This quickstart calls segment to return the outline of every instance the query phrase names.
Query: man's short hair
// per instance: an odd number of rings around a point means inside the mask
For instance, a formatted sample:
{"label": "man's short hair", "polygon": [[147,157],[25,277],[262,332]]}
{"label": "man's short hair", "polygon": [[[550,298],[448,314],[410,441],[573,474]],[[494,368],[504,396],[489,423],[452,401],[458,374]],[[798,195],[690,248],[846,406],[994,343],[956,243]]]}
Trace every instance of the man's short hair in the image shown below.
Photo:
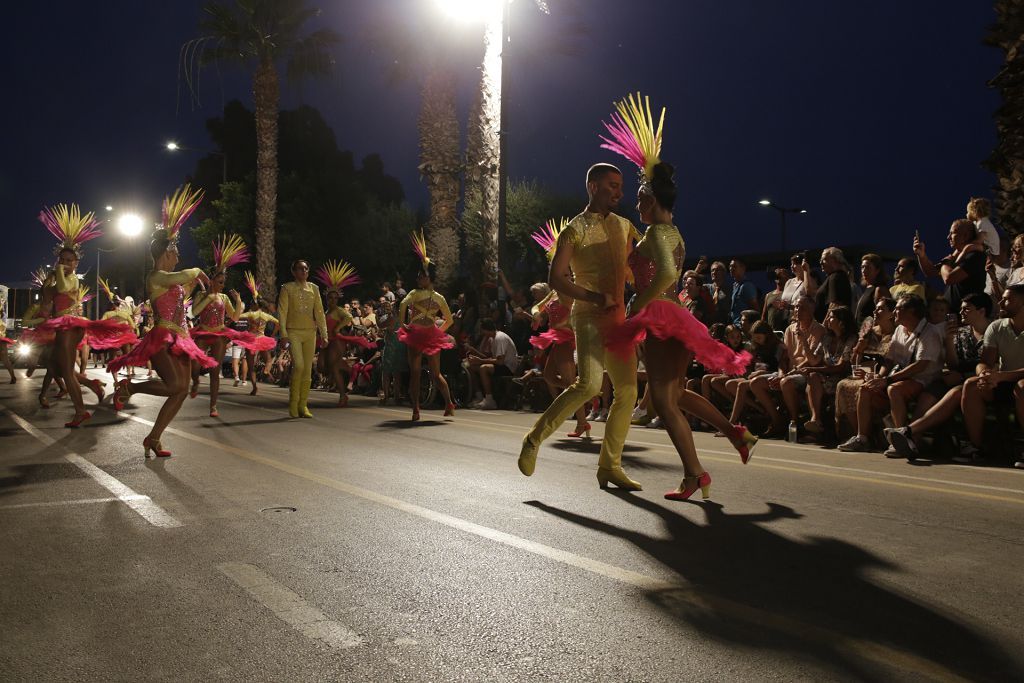
{"label": "man's short hair", "polygon": [[496,331],[497,328],[494,320],[490,318],[484,318],[480,320],[480,326],[481,330]]}
{"label": "man's short hair", "polygon": [[1015,295],[1020,296],[1024,296],[1024,283],[1018,283],[1007,287],[1006,290]]}
{"label": "man's short hair", "polygon": [[586,177],[586,183],[598,182],[610,173],[615,173],[622,176],[622,172],[615,166],[609,163],[600,162],[593,165],[588,169]]}
{"label": "man's short hair", "polygon": [[897,306],[909,311],[918,319],[922,319],[926,317],[927,313],[927,308],[925,302],[919,297],[915,295],[904,295],[899,298],[897,302]]}
{"label": "man's short hair", "polygon": [[985,318],[992,318],[993,302],[991,296],[984,292],[972,292],[963,297],[962,302],[970,304],[976,308],[985,311]]}
{"label": "man's short hair", "polygon": [[738,257],[733,257],[731,260],[732,263],[735,263],[746,269],[746,263],[742,258]]}
{"label": "man's short hair", "polygon": [[978,236],[977,227],[972,220],[964,218],[962,219],[957,219],[953,224],[954,231],[958,228],[962,228],[966,232],[967,241],[971,242],[977,239]]}

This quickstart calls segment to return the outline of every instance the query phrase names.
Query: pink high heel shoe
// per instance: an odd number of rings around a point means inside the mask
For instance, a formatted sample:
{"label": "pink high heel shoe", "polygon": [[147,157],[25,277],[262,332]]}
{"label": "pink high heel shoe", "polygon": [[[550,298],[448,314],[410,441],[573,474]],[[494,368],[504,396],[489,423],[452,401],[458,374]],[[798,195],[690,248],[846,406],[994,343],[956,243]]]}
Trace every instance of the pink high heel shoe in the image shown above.
{"label": "pink high heel shoe", "polygon": [[589,422],[584,422],[582,426],[578,424],[575,431],[567,433],[567,436],[573,438],[581,438],[587,440],[591,439],[590,433],[592,428]]}
{"label": "pink high heel shoe", "polygon": [[742,464],[747,464],[752,456],[753,450],[758,442],[758,437],[754,435],[743,425],[739,424],[734,424],[730,436],[733,441],[739,440],[743,443],[739,446],[735,446],[741,458]]}
{"label": "pink high heel shoe", "polygon": [[710,497],[710,492],[711,478],[710,473],[706,471],[700,475],[692,477],[684,477],[679,489],[664,494],[665,499],[681,501],[687,500],[699,489],[701,490],[703,499],[706,500]]}

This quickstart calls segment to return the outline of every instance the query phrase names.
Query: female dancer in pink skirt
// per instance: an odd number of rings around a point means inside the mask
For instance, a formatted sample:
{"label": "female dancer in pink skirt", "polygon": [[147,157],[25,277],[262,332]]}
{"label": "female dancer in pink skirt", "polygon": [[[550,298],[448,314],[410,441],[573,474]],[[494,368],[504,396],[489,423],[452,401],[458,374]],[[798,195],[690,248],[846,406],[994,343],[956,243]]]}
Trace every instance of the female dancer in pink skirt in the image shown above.
{"label": "female dancer in pink skirt", "polygon": [[179,410],[188,394],[191,361],[195,361],[208,368],[219,367],[219,362],[211,358],[198,348],[185,327],[185,298],[197,282],[202,286],[208,286],[210,280],[199,267],[175,272],[178,261],[177,241],[181,227],[202,200],[202,190],[193,191],[187,184],[163,202],[163,226],[153,233],[150,252],[154,260],[154,271],[147,277],[147,287],[154,323],[152,328],[131,352],[112,361],[107,369],[115,377],[120,368],[129,365],[143,367],[150,361],[160,378],[133,384],[127,377],[116,384],[114,406],[120,411],[131,395],[138,393],[167,397],[159,412],[149,435],[143,440],[144,456],[148,457],[150,452],[159,457],[171,456],[171,452],[164,449],[161,443],[162,434]]}
{"label": "female dancer in pink skirt", "polygon": [[271,366],[271,360],[270,351],[276,347],[276,339],[265,336],[265,330],[268,323],[277,322],[277,318],[265,309],[269,307],[260,294],[259,286],[251,272],[246,271],[245,276],[246,287],[250,290],[253,300],[253,310],[243,313],[239,318],[248,320],[248,331],[258,339],[269,340],[260,342],[261,350],[254,351],[246,348],[246,362],[251,383],[250,395],[257,395],[258,390],[257,383],[256,362],[258,358],[262,358],[267,373],[269,374]]}
{"label": "female dancer in pink skirt", "polygon": [[649,104],[638,96],[616,104],[619,113],[612,115],[612,124],[604,124],[612,137],[601,146],[622,154],[639,166],[641,173],[638,207],[642,222],[650,226],[628,259],[634,275],[637,293],[626,322],[608,335],[606,343],[611,350],[631,354],[634,345],[646,339],[645,358],[651,398],[681,458],[684,468],[684,479],[678,488],[665,494],[667,499],[686,500],[699,488],[708,498],[711,478],[698,459],[689,425],[680,408],[714,425],[727,435],[746,463],[756,439],[743,425],[731,425],[722,414],[698,394],[680,389],[687,367],[694,356],[706,367],[740,375],[751,360],[748,352],[737,353],[711,338],[706,327],[678,302],[676,290],[685,256],[685,246],[678,229],[672,224],[672,213],[677,193],[671,166],[659,160],[664,112],[655,132]]}
{"label": "female dancer in pink skirt", "polygon": [[[548,330],[530,338],[530,344],[537,349],[549,349],[542,373],[553,399],[576,380],[577,370],[574,360],[575,336],[570,319],[570,315],[573,299],[552,289],[551,292],[533,307],[532,312],[535,317],[545,312],[548,319]],[[546,253],[549,262],[553,259],[558,236],[568,223],[563,217],[557,225],[550,219],[543,228],[530,235]],[[575,413],[576,429],[566,435],[570,437],[590,439],[591,425],[587,422],[585,406],[581,406]]]}
{"label": "female dancer in pink skirt", "polygon": [[346,262],[329,261],[317,271],[317,277],[326,288],[326,297],[325,317],[328,330],[328,343],[326,349],[320,356],[323,370],[331,376],[339,393],[338,407],[348,406],[347,379],[345,375],[352,370],[345,357],[349,345],[356,345],[368,349],[371,345],[366,338],[355,334],[343,334],[342,332],[353,325],[353,316],[339,305],[344,288],[358,284],[362,281],[352,266]]}
{"label": "female dancer in pink skirt", "polygon": [[[192,315],[198,320],[190,333],[199,348],[218,361],[218,367],[210,371],[210,417],[218,417],[217,401],[219,396],[220,372],[219,365],[229,341],[251,351],[267,350],[276,346],[276,342],[265,337],[261,339],[250,333],[237,331],[227,327],[225,323],[226,318],[236,322],[244,310],[238,290],[230,290],[230,297],[223,293],[229,266],[248,262],[249,254],[241,237],[234,235],[229,237],[222,235],[218,242],[213,243],[213,254],[214,266],[209,277],[210,287],[205,296],[198,297],[192,306]],[[191,397],[197,397],[201,365],[193,362]]]}
{"label": "female dancer in pink skirt", "polygon": [[[114,348],[139,341],[128,325],[116,320],[92,321],[81,315],[81,304],[86,291],[80,287],[76,271],[81,255],[81,244],[102,235],[92,213],[82,214],[77,205],[58,204],[41,212],[38,218],[60,242],[55,250],[58,260],[53,272],[53,307],[55,316],[37,327],[37,333],[54,332],[53,361],[56,372],[64,381],[75,408],[75,416],[65,427],[78,427],[92,416],[85,409],[79,382],[85,376],[77,372],[75,365],[79,347],[83,342],[93,348],[102,349]],[[98,380],[86,380],[102,402],[104,385]]]}
{"label": "female dancer in pink skirt", "polygon": [[[412,236],[413,247],[420,261],[421,267],[417,275],[417,288],[408,293],[400,304],[399,315],[400,329],[398,333],[399,340],[407,346],[410,371],[409,395],[413,403],[412,421],[420,420],[420,376],[423,356],[427,357],[428,369],[438,386],[446,402],[444,416],[453,416],[455,411],[447,382],[441,373],[439,352],[443,349],[452,349],[454,345],[446,331],[454,321],[445,298],[434,290],[433,283],[436,267],[427,256],[425,239],[421,232]],[[444,320],[440,327],[435,322],[439,314]]]}

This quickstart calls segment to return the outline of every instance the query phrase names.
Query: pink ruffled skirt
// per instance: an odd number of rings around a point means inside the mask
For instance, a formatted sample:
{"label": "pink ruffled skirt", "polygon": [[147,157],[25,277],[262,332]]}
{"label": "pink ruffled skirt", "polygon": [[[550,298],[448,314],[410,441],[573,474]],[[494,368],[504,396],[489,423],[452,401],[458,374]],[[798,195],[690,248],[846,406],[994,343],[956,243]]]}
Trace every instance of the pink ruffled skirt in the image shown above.
{"label": "pink ruffled skirt", "polygon": [[112,374],[116,374],[121,368],[129,365],[134,366],[145,366],[154,355],[165,349],[173,356],[184,357],[197,362],[203,367],[212,368],[218,366],[218,361],[212,358],[202,351],[189,336],[178,334],[168,328],[157,326],[145,335],[139,344],[128,353],[119,357],[108,364],[108,371]]}
{"label": "pink ruffled skirt", "polygon": [[530,337],[529,342],[534,348],[541,349],[545,349],[551,346],[559,344],[568,344],[571,348],[575,349],[575,334],[572,329],[564,328],[551,328],[541,334]]}
{"label": "pink ruffled skirt", "polygon": [[5,344],[11,344],[15,343],[15,340],[4,336],[0,336],[0,343]]}
{"label": "pink ruffled skirt", "polygon": [[660,340],[676,340],[688,348],[705,368],[713,372],[723,372],[730,375],[741,375],[745,373],[752,357],[747,351],[736,353],[728,346],[712,338],[706,327],[685,308],[677,304],[661,299],[651,302],[642,310],[608,332],[605,338],[606,348],[627,359],[631,356],[635,346],[644,340],[650,334]]}
{"label": "pink ruffled skirt", "polygon": [[366,338],[359,335],[344,335],[339,334],[334,335],[333,339],[346,344],[359,346],[365,349],[373,348],[375,345]]}
{"label": "pink ruffled skirt", "polygon": [[197,340],[211,340],[217,338],[223,338],[249,351],[256,352],[272,349],[276,347],[276,339],[264,336],[257,336],[251,333],[238,331],[229,328],[213,331],[193,327],[190,331],[191,338]]}
{"label": "pink ruffled skirt", "polygon": [[24,329],[20,337],[21,342],[34,345],[43,346],[54,344],[55,339],[55,332],[51,330],[40,330],[36,328]]}
{"label": "pink ruffled skirt", "polygon": [[407,325],[400,328],[398,332],[398,340],[424,355],[434,355],[445,349],[453,348],[455,346],[446,333],[436,326]]}
{"label": "pink ruffled skirt", "polygon": [[94,321],[78,316],[67,315],[50,319],[36,327],[37,332],[51,332],[64,331],[72,329],[83,329],[85,333],[82,342],[94,349],[100,350],[118,348],[127,345],[137,344],[140,340],[128,324],[114,319],[98,320]]}

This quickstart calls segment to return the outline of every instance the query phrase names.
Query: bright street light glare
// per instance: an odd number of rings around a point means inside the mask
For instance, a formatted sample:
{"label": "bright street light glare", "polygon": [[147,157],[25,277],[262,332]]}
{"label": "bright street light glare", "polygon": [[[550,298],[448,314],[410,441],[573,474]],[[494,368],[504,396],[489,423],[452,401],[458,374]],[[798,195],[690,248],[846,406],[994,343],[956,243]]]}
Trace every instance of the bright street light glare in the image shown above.
{"label": "bright street light glare", "polygon": [[172,141],[168,141],[165,146],[167,150],[172,151],[176,151],[180,149],[180,147],[177,142]]}
{"label": "bright street light glare", "polygon": [[107,205],[106,204],[105,209],[107,212],[113,211],[113,206],[109,205]]}
{"label": "bright street light glare", "polygon": [[143,219],[136,214],[128,213],[119,217],[117,224],[118,228],[122,235],[129,237],[133,237],[137,236],[142,232],[144,224]]}
{"label": "bright street light glare", "polygon": [[20,342],[17,349],[17,353],[19,357],[26,357],[31,353],[32,349],[31,345],[26,342]]}
{"label": "bright street light glare", "polygon": [[808,213],[806,209],[801,209],[799,212],[799,213],[804,214]]}
{"label": "bright street light glare", "polygon": [[493,16],[506,0],[435,0],[435,4],[445,13],[452,18],[467,22],[480,21]]}
{"label": "bright street light glare", "polygon": [[771,201],[767,199],[763,199],[758,202],[760,205],[764,205],[767,206],[771,204]]}

